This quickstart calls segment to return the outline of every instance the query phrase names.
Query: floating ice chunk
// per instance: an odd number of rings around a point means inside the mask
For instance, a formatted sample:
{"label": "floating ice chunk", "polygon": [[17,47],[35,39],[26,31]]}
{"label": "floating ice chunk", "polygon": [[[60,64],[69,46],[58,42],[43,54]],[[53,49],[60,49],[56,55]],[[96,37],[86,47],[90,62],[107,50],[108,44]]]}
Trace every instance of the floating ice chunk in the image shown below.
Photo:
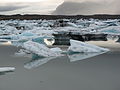
{"label": "floating ice chunk", "polygon": [[0,36],[0,40],[1,39],[11,40],[12,39],[12,35],[8,36]]}
{"label": "floating ice chunk", "polygon": [[35,42],[42,44],[46,44],[44,41],[44,37],[35,37],[37,38],[33,38],[32,41]]}
{"label": "floating ice chunk", "polygon": [[75,40],[70,40],[70,43],[71,45],[68,49],[69,52],[80,52],[78,53],[83,52],[83,53],[86,52],[105,52],[110,50],[108,49],[99,47],[95,45],[93,45],[79,41]]}
{"label": "floating ice chunk", "polygon": [[59,53],[57,53],[51,50],[43,44],[40,44],[32,41],[28,41],[23,44],[23,48],[24,48],[35,54],[40,55],[38,56],[49,57],[54,57],[61,56],[61,54]]}
{"label": "floating ice chunk", "polygon": [[22,32],[24,33],[20,34],[20,36],[35,36],[37,35],[30,32]]}
{"label": "floating ice chunk", "polygon": [[13,67],[0,67],[0,73],[2,72],[6,72],[13,71],[16,69]]}
{"label": "floating ice chunk", "polygon": [[63,32],[61,31],[66,32],[75,32],[73,31],[79,32],[79,30],[81,29],[77,28],[71,26],[68,26],[64,27],[57,27],[57,30],[55,27],[54,31],[56,32],[60,32],[58,31]]}
{"label": "floating ice chunk", "polygon": [[0,39],[0,45],[11,45],[11,41],[9,41],[5,39]]}
{"label": "floating ice chunk", "polygon": [[22,49],[19,50],[19,51],[15,53],[15,56],[19,57],[23,56],[21,57],[30,57],[31,55],[31,54],[28,50]]}
{"label": "floating ice chunk", "polygon": [[36,29],[34,29],[28,32],[31,32],[39,36],[54,36],[51,34],[56,33],[52,30],[44,30],[48,28],[46,27],[44,28],[40,27]]}
{"label": "floating ice chunk", "polygon": [[70,26],[78,28],[79,27],[75,24],[70,22],[66,23]]}
{"label": "floating ice chunk", "polygon": [[107,40],[110,41],[108,40],[117,41],[119,40],[119,36],[115,35],[107,35]]}
{"label": "floating ice chunk", "polygon": [[53,37],[47,37],[43,36],[45,37],[37,37],[32,39],[32,41],[42,44],[51,45],[53,45],[55,41]]}
{"label": "floating ice chunk", "polygon": [[58,48],[52,48],[49,50],[56,52],[63,52],[60,48],[56,47]]}
{"label": "floating ice chunk", "polygon": [[70,60],[70,62],[73,62],[86,59],[89,58],[99,55],[104,53],[106,52],[100,52],[96,53],[80,53],[72,54],[70,55],[69,53],[68,57]]}
{"label": "floating ice chunk", "polygon": [[111,27],[104,28],[99,31],[103,33],[106,34],[111,34],[116,35],[120,35],[120,26],[109,26]]}

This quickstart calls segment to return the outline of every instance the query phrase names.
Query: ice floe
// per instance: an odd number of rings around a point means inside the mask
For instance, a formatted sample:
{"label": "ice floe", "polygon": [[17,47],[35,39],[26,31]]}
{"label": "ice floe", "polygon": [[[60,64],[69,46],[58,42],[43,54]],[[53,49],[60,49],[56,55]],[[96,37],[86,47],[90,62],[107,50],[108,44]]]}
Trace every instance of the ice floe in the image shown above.
{"label": "ice floe", "polygon": [[16,69],[13,67],[0,67],[0,73],[2,72],[6,72],[13,71]]}
{"label": "ice floe", "polygon": [[49,48],[43,44],[40,44],[32,41],[28,41],[23,44],[23,48],[25,48],[27,50],[40,56],[47,57],[54,57],[61,56],[61,53],[50,50],[50,48]]}
{"label": "ice floe", "polygon": [[102,29],[100,29],[100,33],[101,32],[105,34],[118,35],[120,35],[120,26],[110,26]]}
{"label": "ice floe", "polygon": [[79,41],[75,40],[70,40],[70,43],[71,45],[68,49],[69,52],[76,52],[81,53],[81,52],[85,53],[90,52],[104,52],[109,51],[109,49],[100,47],[95,45],[90,44]]}

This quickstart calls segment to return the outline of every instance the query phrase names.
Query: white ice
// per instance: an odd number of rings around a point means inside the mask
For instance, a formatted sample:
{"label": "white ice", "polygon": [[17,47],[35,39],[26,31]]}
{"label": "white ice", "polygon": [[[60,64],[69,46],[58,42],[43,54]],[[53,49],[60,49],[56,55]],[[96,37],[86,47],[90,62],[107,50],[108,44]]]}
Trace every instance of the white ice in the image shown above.
{"label": "white ice", "polygon": [[105,34],[120,35],[120,26],[111,26],[98,30],[101,32]]}
{"label": "white ice", "polygon": [[14,71],[16,69],[13,67],[0,67],[0,72],[5,72]]}
{"label": "white ice", "polygon": [[75,40],[70,40],[70,43],[71,45],[68,49],[69,52],[80,52],[78,53],[83,52],[83,53],[90,52],[105,52],[110,50],[106,48],[99,47],[95,45],[90,44],[83,42]]}
{"label": "white ice", "polygon": [[43,44],[40,44],[32,41],[28,41],[23,44],[23,48],[24,48],[29,51],[40,56],[45,57],[54,57],[61,56],[61,53],[50,50],[51,49],[47,47]]}
{"label": "white ice", "polygon": [[60,48],[56,47],[58,48],[52,48],[49,50],[56,52],[63,52]]}

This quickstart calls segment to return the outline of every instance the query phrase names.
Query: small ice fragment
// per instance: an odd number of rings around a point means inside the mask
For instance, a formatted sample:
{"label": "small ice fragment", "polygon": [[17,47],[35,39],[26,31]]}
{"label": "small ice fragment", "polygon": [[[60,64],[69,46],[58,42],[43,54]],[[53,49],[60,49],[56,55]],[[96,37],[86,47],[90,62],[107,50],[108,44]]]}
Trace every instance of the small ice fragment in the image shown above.
{"label": "small ice fragment", "polygon": [[57,53],[51,50],[43,44],[40,44],[32,41],[28,41],[23,44],[23,48],[24,48],[31,52],[40,56],[47,57],[54,57],[61,56],[61,53]]}
{"label": "small ice fragment", "polygon": [[0,72],[5,72],[14,71],[16,69],[13,67],[0,67]]}

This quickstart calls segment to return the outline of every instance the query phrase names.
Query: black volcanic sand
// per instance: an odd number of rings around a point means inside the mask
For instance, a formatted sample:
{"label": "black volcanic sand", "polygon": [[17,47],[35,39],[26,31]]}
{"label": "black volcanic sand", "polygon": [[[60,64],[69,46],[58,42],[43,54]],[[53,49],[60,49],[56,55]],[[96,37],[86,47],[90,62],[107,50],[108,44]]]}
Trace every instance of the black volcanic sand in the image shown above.
{"label": "black volcanic sand", "polygon": [[20,57],[16,57],[15,58],[14,53],[19,50],[18,48],[11,46],[0,46],[0,67],[5,66],[12,66],[16,68],[15,72],[6,73],[5,75],[0,75],[0,90],[120,90],[120,50],[119,46],[118,48],[107,53],[83,60],[78,61],[74,62],[70,62],[67,56],[57,58],[52,60],[47,63],[36,68],[32,69],[29,70],[24,68],[24,64],[30,61],[30,58]]}
{"label": "black volcanic sand", "polygon": [[17,19],[22,20],[33,20],[44,19],[49,20],[64,19],[92,19],[90,18],[97,19],[102,19],[100,20],[109,19],[120,19],[120,15],[111,15],[103,14],[89,15],[44,15],[30,14],[23,15],[17,14],[13,15],[0,15],[0,20],[12,20],[10,19],[15,20],[19,20]]}

